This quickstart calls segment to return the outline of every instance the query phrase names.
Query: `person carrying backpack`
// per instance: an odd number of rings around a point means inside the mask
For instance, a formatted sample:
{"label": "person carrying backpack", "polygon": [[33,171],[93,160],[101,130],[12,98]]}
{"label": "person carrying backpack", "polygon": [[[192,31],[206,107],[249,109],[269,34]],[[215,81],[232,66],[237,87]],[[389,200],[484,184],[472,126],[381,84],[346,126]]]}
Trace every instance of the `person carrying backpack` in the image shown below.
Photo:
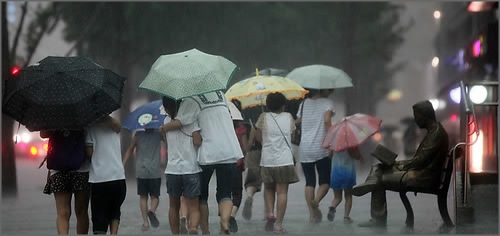
{"label": "person carrying backpack", "polygon": [[[47,156],[42,164],[46,161],[48,170],[47,182],[42,193],[49,194],[53,193],[55,199],[57,216],[56,221],[57,230],[58,234],[69,234],[69,225],[71,213],[71,201],[73,194],[75,199],[74,211],[77,219],[76,228],[77,234],[88,234],[89,226],[88,205],[89,207],[89,186],[88,182],[90,161],[85,158],[84,149],[84,130],[57,130],[53,131],[41,131],[39,135],[43,138],[49,138],[49,148]],[[74,162],[73,167],[64,167],[67,162]]]}

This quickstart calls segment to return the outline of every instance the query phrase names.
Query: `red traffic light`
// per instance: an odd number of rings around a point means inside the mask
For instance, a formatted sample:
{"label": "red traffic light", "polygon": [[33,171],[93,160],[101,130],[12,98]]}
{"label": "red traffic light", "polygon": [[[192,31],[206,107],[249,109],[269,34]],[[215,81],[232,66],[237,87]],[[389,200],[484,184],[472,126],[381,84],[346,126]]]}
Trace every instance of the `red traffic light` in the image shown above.
{"label": "red traffic light", "polygon": [[21,68],[17,66],[13,66],[15,67],[12,67],[11,71],[11,75],[15,75],[19,73],[20,69]]}

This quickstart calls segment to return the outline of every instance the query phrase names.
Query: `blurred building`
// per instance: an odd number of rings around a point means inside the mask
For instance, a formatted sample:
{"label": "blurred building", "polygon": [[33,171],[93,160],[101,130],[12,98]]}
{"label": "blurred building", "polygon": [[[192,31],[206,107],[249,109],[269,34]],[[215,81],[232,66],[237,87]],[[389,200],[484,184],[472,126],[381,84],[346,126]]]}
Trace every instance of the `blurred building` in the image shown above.
{"label": "blurred building", "polygon": [[[439,63],[437,77],[438,92],[435,100],[437,113],[450,134],[450,141],[452,146],[460,142],[465,142],[465,154],[458,159],[456,172],[457,180],[456,192],[458,221],[469,222],[462,219],[473,215],[474,209],[468,208],[473,200],[477,201],[480,196],[470,196],[475,185],[492,184],[498,186],[498,129],[499,125],[498,116],[498,86],[499,82],[498,73],[498,2],[467,2],[440,2],[440,28],[435,41],[435,46]],[[478,215],[485,209],[475,209]],[[461,80],[464,85],[461,90]]]}

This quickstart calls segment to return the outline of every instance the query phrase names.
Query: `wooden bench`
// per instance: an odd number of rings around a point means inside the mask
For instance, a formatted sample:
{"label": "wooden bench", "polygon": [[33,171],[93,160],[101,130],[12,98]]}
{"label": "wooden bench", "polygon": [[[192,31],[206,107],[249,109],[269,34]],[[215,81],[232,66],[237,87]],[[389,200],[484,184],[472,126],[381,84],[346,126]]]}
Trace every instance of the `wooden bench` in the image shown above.
{"label": "wooden bench", "polygon": [[413,188],[411,187],[402,189],[398,192],[403,203],[407,213],[406,222],[406,226],[413,229],[414,223],[414,216],[412,207],[410,203],[406,194],[408,192],[414,192],[415,196],[419,193],[424,193],[437,195],[437,201],[440,213],[441,216],[444,222],[445,226],[449,227],[453,227],[454,225],[450,217],[448,212],[447,201],[447,196],[452,174],[453,174],[453,164],[454,158],[452,158],[451,150],[446,157],[442,170],[441,174],[439,187],[437,189],[421,188]]}

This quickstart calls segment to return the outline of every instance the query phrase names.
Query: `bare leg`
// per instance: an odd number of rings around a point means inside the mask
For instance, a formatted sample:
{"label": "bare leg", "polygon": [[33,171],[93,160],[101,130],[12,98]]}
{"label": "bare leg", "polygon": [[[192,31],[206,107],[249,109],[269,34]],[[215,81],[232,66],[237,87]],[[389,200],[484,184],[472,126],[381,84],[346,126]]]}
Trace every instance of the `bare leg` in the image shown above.
{"label": "bare leg", "polygon": [[329,184],[321,184],[318,188],[316,194],[314,198],[318,204],[319,203],[320,203],[322,199],[326,196],[329,191]]}
{"label": "bare leg", "polygon": [[89,216],[88,211],[90,195],[88,190],[82,190],[75,193],[75,213],[77,220],[76,226],[77,234],[88,234],[89,228]]}
{"label": "bare leg", "polygon": [[113,220],[110,225],[110,234],[117,235],[118,233],[119,226],[120,222],[119,220]]}
{"label": "bare leg", "polygon": [[313,221],[314,219],[314,213],[313,209],[311,205],[311,203],[315,198],[315,194],[314,189],[315,191],[314,187],[306,186],[305,189],[305,198],[308,208],[310,217],[310,221]]}
{"label": "bare leg", "polygon": [[351,190],[353,189],[345,189],[344,192],[345,202],[345,206],[344,217],[348,217],[350,216],[350,212],[352,207],[352,195]]}
{"label": "bare leg", "polygon": [[200,209],[199,200],[198,196],[193,198],[184,198],[184,200],[186,204],[187,211],[187,215],[189,215],[189,227],[190,234],[193,229],[196,231],[200,221]]}
{"label": "bare leg", "polygon": [[205,201],[204,203],[200,202],[200,227],[202,231],[202,234],[210,234],[209,229],[208,220],[209,212],[208,205]]}
{"label": "bare leg", "polygon": [[286,211],[288,195],[288,190],[289,184],[277,184],[276,186],[277,196],[276,213],[277,211],[276,223],[276,227],[277,227],[281,228],[283,223],[284,216]]}
{"label": "bare leg", "polygon": [[56,192],[54,194],[56,206],[57,216],[56,224],[58,233],[60,235],[67,235],[69,232],[69,224],[71,213],[71,203],[72,193],[68,192]]}
{"label": "bare leg", "polygon": [[231,212],[233,207],[233,203],[231,199],[224,199],[219,202],[219,204],[220,222],[221,226],[221,230],[224,231],[224,232],[229,230],[229,219],[231,215]]}
{"label": "bare leg", "polygon": [[[331,207],[337,208],[337,207],[340,203],[342,200],[342,190],[336,190],[332,191],[334,192],[334,199],[332,200]],[[347,199],[346,200],[347,202]]]}
{"label": "bare leg", "polygon": [[169,195],[169,222],[172,235],[173,234],[179,234],[180,230],[179,225],[179,216],[180,202],[180,198],[174,197],[171,195]]}
{"label": "bare leg", "polygon": [[274,217],[274,211],[275,195],[276,189],[275,184],[266,184],[268,183],[264,184],[264,199],[266,210],[266,217]]}
{"label": "bare leg", "polygon": [[155,213],[156,213],[156,211],[159,205],[159,197],[157,196],[152,196],[150,197],[151,201],[151,208],[150,210]]}
{"label": "bare leg", "polygon": [[148,214],[148,196],[146,195],[140,195],[140,202],[139,200],[140,209],[143,220],[143,228],[149,228],[149,222],[147,212]]}
{"label": "bare leg", "polygon": [[184,217],[188,218],[188,208],[185,201],[187,199],[183,196],[181,196],[180,199],[180,211],[179,213],[181,218]]}

